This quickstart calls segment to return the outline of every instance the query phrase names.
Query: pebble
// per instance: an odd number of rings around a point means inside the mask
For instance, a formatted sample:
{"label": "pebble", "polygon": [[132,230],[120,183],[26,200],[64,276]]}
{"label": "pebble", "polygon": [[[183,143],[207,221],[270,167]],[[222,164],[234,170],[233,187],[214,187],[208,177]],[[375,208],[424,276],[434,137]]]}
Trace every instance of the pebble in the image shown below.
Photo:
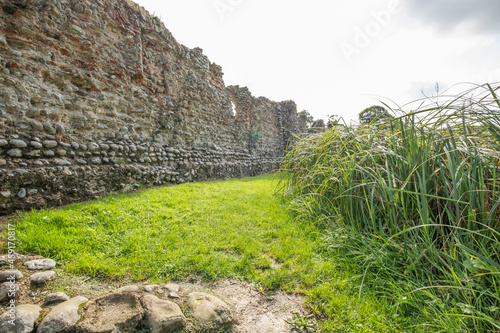
{"label": "pebble", "polygon": [[0,285],[0,302],[2,302],[10,298],[9,294],[11,294],[16,292],[19,290],[19,286],[17,283],[5,282],[1,284]]}
{"label": "pebble", "polygon": [[154,292],[155,291],[159,288],[159,285],[144,285],[143,288],[144,291],[150,293]]}
{"label": "pebble", "polygon": [[65,156],[67,154],[66,150],[62,149],[57,149],[56,152],[57,155],[61,156]]}
{"label": "pebble", "polygon": [[173,298],[180,298],[180,296],[174,291],[172,291],[170,292],[168,297]]}
{"label": "pebble", "polygon": [[9,141],[9,143],[10,145],[18,148],[23,148],[27,147],[27,145],[24,141],[16,139],[13,139]]}
{"label": "pebble", "polygon": [[43,147],[43,145],[39,142],[35,141],[31,141],[30,144],[33,147],[37,149],[39,149]]}
{"label": "pebble", "polygon": [[25,188],[22,188],[18,191],[17,196],[22,199],[23,198],[25,198],[27,193]]}
{"label": "pebble", "polygon": [[84,13],[85,11],[85,7],[81,4],[77,3],[74,8],[75,8],[75,11],[79,13]]}
{"label": "pebble", "polygon": [[69,161],[64,159],[55,158],[54,161],[55,164],[61,166],[68,166],[73,164]]}
{"label": "pebble", "polygon": [[56,141],[52,140],[47,140],[43,141],[43,146],[45,146],[47,148],[52,148],[57,147],[58,143]]}
{"label": "pebble", "polygon": [[44,122],[43,127],[46,133],[53,134],[55,134],[55,128],[49,123],[45,123]]}
{"label": "pebble", "polygon": [[31,119],[30,124],[34,130],[39,131],[43,131],[44,127],[42,126],[44,125],[34,120],[32,120]]}
{"label": "pebble", "polygon": [[14,157],[22,157],[22,151],[20,149],[14,148],[16,149],[10,149],[7,153],[9,156]]}
{"label": "pebble", "polygon": [[50,259],[36,259],[38,260],[33,260],[25,262],[24,265],[28,267],[28,269],[33,270],[49,270],[55,267],[56,266],[56,262],[54,260]]}
{"label": "pebble", "polygon": [[33,150],[29,152],[26,155],[30,157],[40,157],[41,155],[41,151],[39,150]]}
{"label": "pebble", "polygon": [[10,52],[15,55],[18,56],[23,56],[22,52],[12,49],[10,49]]}
{"label": "pebble", "polygon": [[100,157],[94,157],[90,159],[91,163],[97,165],[103,164],[102,163],[102,161]]}
{"label": "pebble", "polygon": [[3,139],[0,139],[0,147],[3,146],[8,145],[8,141]]}
{"label": "pebble", "polygon": [[[23,175],[28,172],[27,170],[23,169],[15,169],[14,172],[20,175]],[[19,163],[19,165],[26,166],[26,163]]]}
{"label": "pebble", "polygon": [[92,142],[89,142],[87,145],[87,149],[92,152],[98,150],[99,148],[99,147],[96,143]]}
{"label": "pebble", "polygon": [[9,281],[16,280],[16,281],[21,279],[22,277],[23,279],[23,274],[18,270],[8,270],[0,272],[0,282],[4,282]]}
{"label": "pebble", "polygon": [[61,303],[69,300],[70,299],[69,296],[62,292],[58,292],[56,293],[52,293],[46,296],[45,300],[44,298],[45,305],[50,304],[52,305]]}
{"label": "pebble", "polygon": [[58,134],[64,134],[66,131],[63,125],[61,124],[56,124],[55,128],[55,132]]}
{"label": "pebble", "polygon": [[138,292],[139,290],[138,286],[136,285],[128,285],[115,290],[114,293],[123,293]]}
{"label": "pebble", "polygon": [[33,274],[30,278],[30,283],[37,285],[41,285],[46,283],[54,278],[56,274],[54,271],[44,271],[46,272],[41,272]]}

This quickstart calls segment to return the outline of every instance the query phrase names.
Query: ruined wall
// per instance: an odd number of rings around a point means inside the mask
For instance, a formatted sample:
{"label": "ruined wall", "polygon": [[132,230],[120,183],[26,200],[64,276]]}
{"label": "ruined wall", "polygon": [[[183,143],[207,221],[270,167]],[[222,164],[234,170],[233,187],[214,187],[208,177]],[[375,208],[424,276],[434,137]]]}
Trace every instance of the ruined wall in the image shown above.
{"label": "ruined wall", "polygon": [[[142,185],[148,186],[193,181],[255,175],[274,171],[292,133],[298,129],[296,104],[289,101],[280,103],[253,97],[247,88],[224,85],[221,67],[209,61],[200,48],[190,49],[178,43],[158,18],[152,17],[139,6],[127,0],[78,1],[74,0],[0,0],[0,215],[16,209],[38,208],[98,197],[110,192],[133,190]],[[231,102],[237,107],[234,115]]]}

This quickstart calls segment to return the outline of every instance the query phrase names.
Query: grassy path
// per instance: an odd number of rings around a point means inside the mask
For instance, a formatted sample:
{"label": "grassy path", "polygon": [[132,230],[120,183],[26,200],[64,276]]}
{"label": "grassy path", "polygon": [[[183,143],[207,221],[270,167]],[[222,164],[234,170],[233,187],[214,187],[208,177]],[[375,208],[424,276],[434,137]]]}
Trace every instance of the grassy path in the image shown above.
{"label": "grassy path", "polygon": [[113,195],[99,201],[68,206],[60,210],[34,212],[21,218],[17,226],[18,245],[19,251],[47,256],[62,261],[65,271],[111,279],[129,278],[154,282],[183,279],[195,275],[209,281],[225,278],[235,278],[253,282],[263,293],[278,289],[306,294],[309,306],[323,326],[324,332],[392,332],[390,316],[384,313],[385,306],[380,301],[358,297],[359,285],[340,273],[322,239],[321,233],[310,223],[297,221],[287,213],[286,204],[280,196],[273,196],[278,180],[272,176],[259,177],[217,182],[200,183],[153,189],[130,195]]}

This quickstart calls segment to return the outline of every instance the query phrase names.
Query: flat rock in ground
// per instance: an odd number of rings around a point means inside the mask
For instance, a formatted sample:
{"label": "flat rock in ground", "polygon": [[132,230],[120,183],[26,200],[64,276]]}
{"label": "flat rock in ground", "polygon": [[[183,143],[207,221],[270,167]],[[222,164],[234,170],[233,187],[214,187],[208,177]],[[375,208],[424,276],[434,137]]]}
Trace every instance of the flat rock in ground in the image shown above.
{"label": "flat rock in ground", "polygon": [[176,284],[168,284],[161,286],[163,289],[167,289],[169,292],[173,292],[178,293],[180,289],[180,286]]}
{"label": "flat rock in ground", "polygon": [[141,302],[146,312],[145,317],[147,326],[151,331],[151,333],[168,333],[185,326],[186,322],[186,319],[178,305],[170,301],[162,300],[155,296],[150,294],[147,294],[142,297]]}
{"label": "flat rock in ground", "polygon": [[152,293],[156,291],[159,287],[159,285],[144,285],[143,288],[144,291],[148,293]]}
{"label": "flat rock in ground", "polygon": [[33,270],[49,270],[55,267],[56,266],[56,262],[54,260],[50,259],[36,259],[38,260],[33,260],[25,262],[24,265],[28,267],[28,269]]}
{"label": "flat rock in ground", "polygon": [[237,318],[232,327],[233,333],[290,333],[292,329],[291,325],[286,322],[293,317],[293,313],[299,313],[305,316],[309,313],[304,307],[304,296],[278,292],[274,293],[272,298],[267,297],[261,293],[248,283],[236,280],[224,280],[216,283],[211,289],[218,296],[222,297],[227,304],[231,307],[234,317]]}
{"label": "flat rock in ground", "polygon": [[2,302],[7,300],[10,298],[14,298],[9,296],[9,294],[14,294],[19,290],[19,286],[17,283],[5,282],[1,284],[0,285],[0,302]]}
{"label": "flat rock in ground", "polygon": [[176,299],[181,297],[174,291],[170,291],[168,295],[169,298],[174,298]]}
{"label": "flat rock in ground", "polygon": [[38,319],[40,315],[41,308],[37,306],[33,305],[20,305],[15,308],[15,313],[6,312],[0,316],[0,333],[31,333],[34,329],[35,323]]}
{"label": "flat rock in ground", "polygon": [[46,297],[44,300],[44,305],[53,305],[61,303],[69,300],[70,299],[69,296],[62,292],[58,292],[56,293],[52,293],[46,296]]}
{"label": "flat rock in ground", "polygon": [[232,322],[233,318],[231,311],[227,304],[221,300],[214,296],[207,294],[199,292],[195,292],[188,295],[188,304],[192,311],[193,317],[197,320],[203,323],[214,323],[220,325]]}
{"label": "flat rock in ground", "polygon": [[144,315],[144,310],[142,309],[138,295],[133,293],[112,293],[100,297],[87,303],[83,309],[84,313],[81,320],[77,326],[78,333],[100,333],[123,332],[136,332],[136,329]]}
{"label": "flat rock in ground", "polygon": [[45,272],[41,272],[33,274],[30,278],[30,283],[34,284],[35,285],[42,285],[46,283],[54,278],[56,274],[54,271],[43,271]]}
{"label": "flat rock in ground", "polygon": [[157,286],[159,285],[148,286],[144,286],[144,291],[149,292],[155,292],[158,294],[164,294],[169,297],[172,298],[179,298],[178,294],[180,289],[180,286],[176,284],[167,284],[165,285]]}
{"label": "flat rock in ground", "polygon": [[114,293],[130,293],[137,292],[139,291],[139,287],[136,285],[128,285],[115,290]]}
{"label": "flat rock in ground", "polygon": [[78,312],[80,305],[88,301],[88,299],[84,297],[79,296],[73,298],[54,307],[42,321],[37,329],[37,333],[58,333],[67,332],[73,329],[76,324],[80,319],[80,316]]}
{"label": "flat rock in ground", "polygon": [[6,270],[0,272],[0,282],[12,281],[21,279],[23,276],[23,274],[18,270]]}

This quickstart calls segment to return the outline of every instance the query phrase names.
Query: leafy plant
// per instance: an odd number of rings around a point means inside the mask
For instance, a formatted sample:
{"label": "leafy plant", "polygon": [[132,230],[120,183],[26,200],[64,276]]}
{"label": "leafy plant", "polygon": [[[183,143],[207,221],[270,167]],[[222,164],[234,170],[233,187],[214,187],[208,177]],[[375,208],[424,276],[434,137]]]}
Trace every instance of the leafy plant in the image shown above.
{"label": "leafy plant", "polygon": [[313,314],[303,316],[301,313],[293,312],[293,315],[291,319],[285,320],[290,326],[293,329],[298,330],[301,332],[315,332],[317,328],[317,324],[316,322]]}
{"label": "leafy plant", "polygon": [[259,141],[260,137],[259,127],[254,127],[256,128],[252,129],[251,136],[251,141],[254,145],[255,144]]}
{"label": "leafy plant", "polygon": [[500,330],[500,242],[500,184],[499,167],[500,153],[497,134],[500,130],[500,104],[497,95],[498,86],[482,85],[466,91],[457,96],[449,96],[446,102],[424,106],[400,117],[386,119],[386,123],[348,127],[333,127],[324,134],[311,136],[299,142],[286,158],[283,169],[289,176],[284,184],[284,189],[294,202],[294,206],[300,214],[316,221],[326,232],[325,245],[360,277],[362,282],[359,292],[374,290],[379,297],[390,300],[399,313],[409,319],[408,329],[456,332],[473,330],[480,332]]}

